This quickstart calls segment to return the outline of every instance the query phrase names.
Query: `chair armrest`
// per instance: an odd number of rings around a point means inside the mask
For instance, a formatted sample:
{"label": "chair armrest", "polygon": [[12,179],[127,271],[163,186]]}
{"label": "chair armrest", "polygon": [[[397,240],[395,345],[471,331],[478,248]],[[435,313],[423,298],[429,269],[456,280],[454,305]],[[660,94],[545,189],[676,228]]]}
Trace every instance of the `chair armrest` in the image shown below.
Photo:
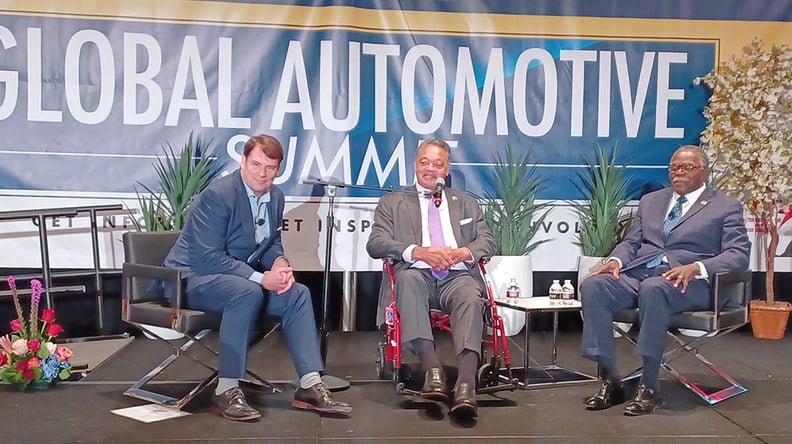
{"label": "chair armrest", "polygon": [[713,309],[718,315],[726,302],[725,298],[729,298],[740,307],[747,307],[750,299],[752,273],[750,270],[743,272],[730,272],[716,273],[711,279],[711,293]]}
{"label": "chair armrest", "polygon": [[181,270],[174,268],[141,264],[136,264],[125,262],[122,266],[122,294],[125,299],[131,299],[133,288],[132,283],[134,278],[139,278],[155,280],[164,282],[164,286],[163,290],[165,298],[172,304],[173,308],[180,308],[182,304],[182,275]]}

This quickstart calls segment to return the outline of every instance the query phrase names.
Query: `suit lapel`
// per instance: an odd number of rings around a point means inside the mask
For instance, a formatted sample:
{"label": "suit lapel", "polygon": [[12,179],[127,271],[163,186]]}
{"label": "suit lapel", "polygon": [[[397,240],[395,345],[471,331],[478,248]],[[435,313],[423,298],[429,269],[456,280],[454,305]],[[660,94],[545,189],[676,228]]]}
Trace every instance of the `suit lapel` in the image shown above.
{"label": "suit lapel", "polygon": [[424,199],[416,195],[417,190],[415,186],[411,186],[406,189],[408,192],[402,194],[401,198],[404,200],[408,213],[413,216],[411,218],[412,232],[415,236],[414,243],[418,245],[422,245],[422,221],[420,204],[427,204]]}
{"label": "suit lapel", "polygon": [[683,223],[692,217],[696,214],[707,205],[709,205],[712,199],[715,195],[715,191],[710,189],[711,188],[706,188],[699,197],[698,199],[684,215],[674,227],[672,231],[678,227]]}
{"label": "suit lapel", "polygon": [[241,213],[240,217],[242,226],[245,236],[251,239],[251,244],[255,244],[254,222],[249,200],[246,189],[243,184],[241,177],[241,173],[237,169],[235,184],[236,190],[235,205],[236,211]]}
{"label": "suit lapel", "polygon": [[458,245],[464,243],[461,232],[461,227],[459,223],[462,217],[460,204],[455,192],[450,189],[446,189],[446,204],[448,205],[449,217],[453,232]]}

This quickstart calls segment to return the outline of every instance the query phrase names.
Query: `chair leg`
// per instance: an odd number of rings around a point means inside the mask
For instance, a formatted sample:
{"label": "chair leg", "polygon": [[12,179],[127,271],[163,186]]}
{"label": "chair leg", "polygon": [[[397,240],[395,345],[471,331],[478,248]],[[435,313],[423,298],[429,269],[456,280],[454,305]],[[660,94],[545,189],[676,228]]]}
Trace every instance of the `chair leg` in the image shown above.
{"label": "chair leg", "polygon": [[[746,392],[747,388],[740,384],[719,367],[704,357],[698,350],[701,345],[720,336],[727,334],[741,326],[737,326],[720,331],[711,332],[706,335],[691,341],[684,341],[669,330],[668,335],[675,341],[676,347],[664,353],[661,367],[670,373],[687,388],[710,405],[714,405],[725,400]],[[688,354],[694,357],[715,374],[728,383],[728,387],[712,392],[707,392],[702,385],[695,383],[668,364],[675,359]],[[643,368],[639,367],[623,377],[621,381],[628,381],[641,377]],[[637,341],[623,329],[614,325],[614,329],[620,332],[632,344],[637,346]]]}
{"label": "chair leg", "polygon": [[[686,387],[710,405],[714,405],[730,398],[746,392],[747,388],[740,384],[726,372],[703,356],[698,349],[702,344],[732,331],[739,327],[734,327],[717,332],[713,332],[690,342],[686,342],[670,332],[669,333],[679,345],[675,348],[665,353],[661,366],[668,371]],[[669,363],[675,359],[686,354],[689,354],[694,357],[711,371],[728,383],[728,387],[712,392],[708,392],[699,384],[695,383],[672,367]]]}

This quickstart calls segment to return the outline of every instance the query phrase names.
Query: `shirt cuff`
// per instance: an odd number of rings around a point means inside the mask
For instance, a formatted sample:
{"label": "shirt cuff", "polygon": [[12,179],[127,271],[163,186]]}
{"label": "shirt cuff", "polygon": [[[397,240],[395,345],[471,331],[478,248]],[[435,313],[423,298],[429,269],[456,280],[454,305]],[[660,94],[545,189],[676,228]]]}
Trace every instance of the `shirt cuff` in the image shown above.
{"label": "shirt cuff", "polygon": [[695,261],[697,262],[694,262],[698,267],[700,271],[699,275],[695,276],[695,279],[708,279],[708,273],[704,264],[700,261]]}
{"label": "shirt cuff", "polygon": [[402,254],[402,256],[403,260],[409,263],[410,263],[414,262],[412,258],[412,254],[413,250],[418,246],[414,244],[407,247]]}
{"label": "shirt cuff", "polygon": [[620,270],[623,266],[623,265],[622,261],[617,257],[613,256],[607,258],[603,261],[603,265],[610,261],[610,260],[614,260],[617,261]]}
{"label": "shirt cuff", "polygon": [[256,271],[254,271],[248,279],[251,281],[255,282],[260,285],[262,285],[261,284],[263,280],[263,273]]}

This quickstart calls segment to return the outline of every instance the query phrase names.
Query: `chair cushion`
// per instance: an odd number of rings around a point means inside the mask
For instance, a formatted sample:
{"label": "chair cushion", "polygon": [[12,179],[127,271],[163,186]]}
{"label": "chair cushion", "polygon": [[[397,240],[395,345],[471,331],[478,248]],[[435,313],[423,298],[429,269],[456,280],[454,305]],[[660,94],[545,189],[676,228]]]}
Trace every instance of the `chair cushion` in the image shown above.
{"label": "chair cushion", "polygon": [[[747,308],[725,308],[721,310],[719,322],[719,326],[715,326],[715,313],[712,311],[689,311],[677,313],[672,315],[670,329],[687,329],[709,331],[709,332],[741,325],[745,323]],[[613,318],[614,322],[632,323],[639,323],[639,311],[636,307],[629,309],[620,309],[615,311]]]}
{"label": "chair cushion", "polygon": [[190,333],[205,329],[218,329],[220,324],[221,317],[216,314],[197,310],[181,309],[178,312],[178,319],[175,327],[171,325],[172,308],[153,302],[142,302],[138,303],[130,303],[127,310],[127,322],[147,324],[167,328],[172,328],[177,331]]}

